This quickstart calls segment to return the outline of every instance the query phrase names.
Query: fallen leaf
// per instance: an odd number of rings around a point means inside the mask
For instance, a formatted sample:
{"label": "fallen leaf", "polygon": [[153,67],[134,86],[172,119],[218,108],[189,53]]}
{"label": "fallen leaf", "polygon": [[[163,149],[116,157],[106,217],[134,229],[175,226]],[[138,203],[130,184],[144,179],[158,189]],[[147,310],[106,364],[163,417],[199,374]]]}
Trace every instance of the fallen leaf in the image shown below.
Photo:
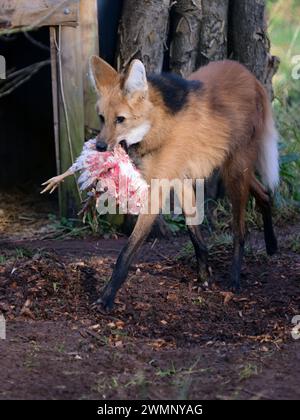
{"label": "fallen leaf", "polygon": [[93,330],[98,330],[100,328],[100,324],[96,324],[89,327],[89,328]]}
{"label": "fallen leaf", "polygon": [[178,297],[176,293],[168,293],[167,298],[167,300],[174,301],[176,301]]}
{"label": "fallen leaf", "polygon": [[115,324],[118,329],[123,329],[125,325],[125,323],[123,321],[119,320],[118,322],[117,320]]}
{"label": "fallen leaf", "polygon": [[22,308],[22,311],[21,309],[20,315],[26,316],[27,317],[33,319],[35,318],[33,313],[31,312],[29,308]]}
{"label": "fallen leaf", "polygon": [[234,295],[232,292],[221,292],[221,294],[224,298],[223,304],[226,305],[233,299]]}
{"label": "fallen leaf", "polygon": [[138,302],[134,305],[135,307],[135,309],[140,310],[147,310],[151,308],[151,304],[148,303]]}
{"label": "fallen leaf", "polygon": [[163,339],[159,339],[152,341],[150,344],[152,347],[158,349],[163,347],[166,346],[166,341]]}

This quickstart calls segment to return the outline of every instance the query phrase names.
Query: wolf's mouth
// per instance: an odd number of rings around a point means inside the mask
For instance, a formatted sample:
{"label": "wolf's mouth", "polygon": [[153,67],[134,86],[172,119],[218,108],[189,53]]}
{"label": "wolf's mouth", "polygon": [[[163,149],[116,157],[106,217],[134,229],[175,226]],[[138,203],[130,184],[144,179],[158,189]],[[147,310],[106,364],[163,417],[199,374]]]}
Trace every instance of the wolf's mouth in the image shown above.
{"label": "wolf's mouth", "polygon": [[128,154],[128,148],[126,140],[121,140],[119,143],[125,152]]}

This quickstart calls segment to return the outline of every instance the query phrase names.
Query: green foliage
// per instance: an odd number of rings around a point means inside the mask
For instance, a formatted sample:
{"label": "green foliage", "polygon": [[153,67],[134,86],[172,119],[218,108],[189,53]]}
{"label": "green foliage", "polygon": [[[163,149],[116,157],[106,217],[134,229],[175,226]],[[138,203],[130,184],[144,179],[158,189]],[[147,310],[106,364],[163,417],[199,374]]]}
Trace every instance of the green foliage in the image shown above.
{"label": "green foliage", "polygon": [[186,228],[185,219],[183,215],[164,215],[164,219],[166,222],[171,232],[174,234],[178,233],[185,230]]}
{"label": "green foliage", "polygon": [[15,249],[15,254],[17,259],[30,258],[32,258],[33,254],[33,251],[29,249],[22,247]]}
{"label": "green foliage", "polygon": [[51,228],[49,233],[49,237],[58,239],[75,238],[81,238],[90,235],[100,235],[104,236],[116,234],[123,218],[123,215],[113,215],[101,216],[95,211],[90,211],[86,214],[84,222],[81,218],[76,219],[63,217],[59,218],[52,214],[48,215],[50,222]]}
{"label": "green foliage", "polygon": [[7,259],[6,258],[4,255],[0,255],[0,265],[3,264],[5,264]]}
{"label": "green foliage", "polygon": [[300,254],[300,234],[296,234],[291,237],[288,244],[290,249],[294,252]]}
{"label": "green foliage", "polygon": [[296,79],[292,77],[296,56],[300,56],[300,24],[299,20],[300,10],[300,0],[274,0],[268,2],[269,26],[269,34],[271,39],[272,53],[280,58],[281,63],[278,72],[274,78],[274,91],[275,95],[274,106],[275,115],[280,137],[280,161],[281,183],[280,191],[276,198],[278,206],[295,205],[300,204],[300,122],[299,117],[300,95],[300,79]]}
{"label": "green foliage", "polygon": [[63,217],[58,220],[55,215],[48,215],[49,219],[51,223],[52,231],[53,236],[57,239],[64,239],[70,237],[82,237],[90,230],[89,226],[83,226],[81,220],[77,219],[67,218]]}

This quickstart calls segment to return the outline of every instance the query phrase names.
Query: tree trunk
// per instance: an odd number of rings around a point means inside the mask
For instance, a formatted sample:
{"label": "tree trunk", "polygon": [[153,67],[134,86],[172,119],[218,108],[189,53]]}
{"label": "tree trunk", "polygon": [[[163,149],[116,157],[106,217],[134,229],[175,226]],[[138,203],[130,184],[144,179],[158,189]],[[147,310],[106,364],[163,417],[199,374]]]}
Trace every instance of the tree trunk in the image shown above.
{"label": "tree trunk", "polygon": [[175,5],[171,17],[171,29],[170,52],[170,70],[184,77],[189,76],[196,68],[199,42],[199,38],[202,20],[202,4],[201,0],[178,0]]}
{"label": "tree trunk", "polygon": [[272,84],[272,78],[278,69],[279,59],[270,55],[270,41],[267,34],[267,26],[265,16],[265,1],[242,0],[231,0],[230,11],[230,27],[229,31],[230,47],[230,53],[233,59],[243,63],[266,87],[271,98],[273,97]]}
{"label": "tree trunk", "polygon": [[164,56],[164,52],[166,48],[166,41],[169,23],[169,12],[171,0],[142,0],[138,1],[132,0],[125,0],[124,2],[122,19],[119,28],[119,43],[117,55],[117,67],[120,72],[125,69],[132,59],[140,59],[145,65],[147,72],[152,73],[159,73],[162,71]]}
{"label": "tree trunk", "polygon": [[207,65],[210,61],[222,60],[227,58],[228,50],[227,34],[228,30],[228,16],[229,0],[202,0],[202,10],[203,16],[201,26],[198,50],[198,55],[197,66]]}

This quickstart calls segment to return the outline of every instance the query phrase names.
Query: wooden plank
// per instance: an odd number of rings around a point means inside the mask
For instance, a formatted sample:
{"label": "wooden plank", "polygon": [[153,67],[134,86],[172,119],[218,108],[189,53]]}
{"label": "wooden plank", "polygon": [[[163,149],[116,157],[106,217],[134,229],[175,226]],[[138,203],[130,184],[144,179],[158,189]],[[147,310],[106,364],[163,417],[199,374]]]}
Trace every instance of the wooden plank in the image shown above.
{"label": "wooden plank", "polygon": [[[84,108],[83,91],[82,68],[82,59],[80,27],[75,28],[69,27],[60,27],[57,29],[58,35],[56,42],[58,49],[57,64],[58,62],[58,109],[59,131],[59,141],[60,173],[64,172],[70,167],[81,152],[84,140]],[[80,205],[80,196],[76,182],[75,177],[71,177],[65,180],[61,187],[60,196],[60,210],[61,216],[76,218]]]}
{"label": "wooden plank", "polygon": [[[57,27],[50,27],[50,42],[51,64],[52,90],[53,115],[54,138],[55,142],[56,167],[57,175],[59,175],[61,166],[60,161],[59,133],[59,122],[58,99],[59,87],[58,80],[58,73],[57,46],[56,42],[57,38]],[[61,189],[59,185],[59,198],[61,194]]]}
{"label": "wooden plank", "polygon": [[[60,137],[60,155],[61,173],[65,172],[74,162],[76,158],[81,152],[84,140],[84,114],[83,91],[82,69],[81,54],[82,56],[81,43],[80,28],[61,27],[59,41],[60,49],[59,72],[60,87],[59,102],[59,117],[60,125],[59,129]],[[76,217],[80,206],[80,197],[75,177],[66,180],[61,189],[60,206],[61,216]]]}
{"label": "wooden plank", "polygon": [[81,38],[82,52],[83,74],[84,98],[85,122],[85,138],[88,139],[92,137],[97,129],[99,129],[99,120],[95,108],[97,97],[90,80],[89,67],[89,60],[92,55],[99,55],[99,40],[98,23],[97,0],[85,0],[80,2],[80,24]]}
{"label": "wooden plank", "polygon": [[23,29],[28,30],[44,26],[60,25],[75,26],[78,24],[79,14],[78,4],[80,0],[0,0],[0,35],[14,31]]}

